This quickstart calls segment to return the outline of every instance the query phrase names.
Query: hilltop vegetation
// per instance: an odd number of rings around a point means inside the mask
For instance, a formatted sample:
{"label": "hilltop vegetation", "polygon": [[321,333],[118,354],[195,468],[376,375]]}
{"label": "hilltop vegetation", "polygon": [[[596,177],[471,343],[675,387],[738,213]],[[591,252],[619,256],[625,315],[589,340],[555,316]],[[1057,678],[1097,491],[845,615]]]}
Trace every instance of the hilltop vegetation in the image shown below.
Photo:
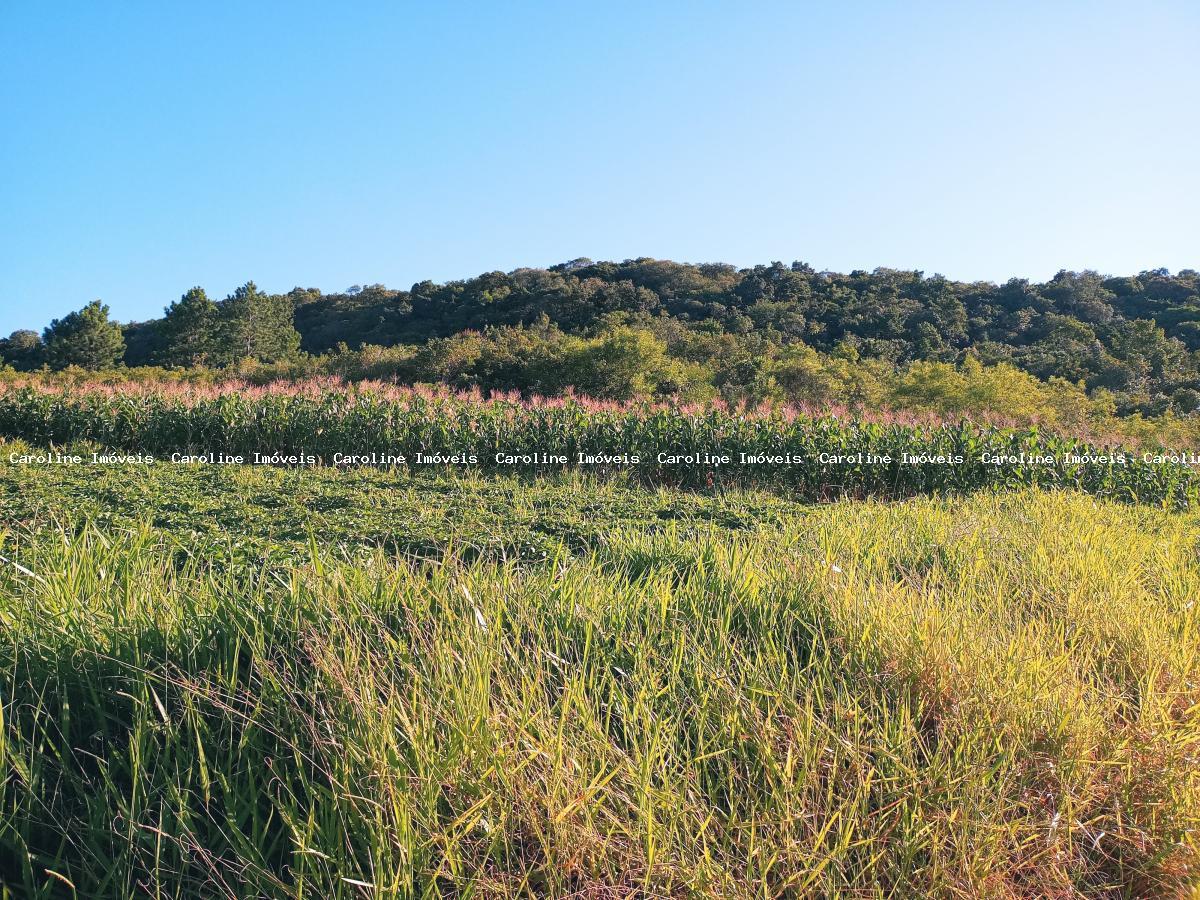
{"label": "hilltop vegetation", "polygon": [[1081,407],[1098,415],[1192,417],[1200,406],[1200,274],[1155,270],[1124,278],[1063,271],[1048,282],[965,283],[909,271],[818,272],[800,262],[740,269],[720,264],[691,265],[648,259],[602,264],[580,259],[547,269],[521,269],[442,284],[422,281],[406,291],[371,285],[336,294],[298,288],[285,295],[267,295],[249,283],[219,303],[195,287],[169,306],[163,319],[116,327],[100,303],[91,305],[92,338],[80,334],[79,321],[54,322],[42,335],[24,330],[0,342],[0,357],[19,370],[64,366],[273,367],[276,374],[329,374],[550,394],[568,390],[601,398],[722,398],[730,402],[778,401],[855,406],[999,407],[998,414],[1041,418]]}

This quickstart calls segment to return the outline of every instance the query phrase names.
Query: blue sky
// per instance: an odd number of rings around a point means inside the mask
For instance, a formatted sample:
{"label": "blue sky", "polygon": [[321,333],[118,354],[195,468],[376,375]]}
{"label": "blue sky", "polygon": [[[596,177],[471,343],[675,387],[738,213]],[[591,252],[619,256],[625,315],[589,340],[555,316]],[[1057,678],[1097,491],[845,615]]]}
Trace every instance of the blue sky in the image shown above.
{"label": "blue sky", "polygon": [[1062,267],[1124,274],[1154,267],[1200,267],[1200,3],[1180,2],[477,3],[43,3],[9,0],[0,6],[0,333],[35,327],[99,297],[121,321],[149,318],[196,283],[218,299],[249,278],[271,291],[380,282],[397,287],[585,256],[603,260],[643,256],[740,264],[800,259],[827,270],[903,266],[965,279],[1046,278]]}

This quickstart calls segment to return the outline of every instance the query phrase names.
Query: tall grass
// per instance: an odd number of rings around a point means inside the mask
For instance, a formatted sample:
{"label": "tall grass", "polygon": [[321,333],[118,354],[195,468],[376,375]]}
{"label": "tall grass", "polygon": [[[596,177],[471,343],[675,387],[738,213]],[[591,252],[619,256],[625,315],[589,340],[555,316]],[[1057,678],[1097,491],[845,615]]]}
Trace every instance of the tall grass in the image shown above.
{"label": "tall grass", "polygon": [[[1131,452],[1124,463],[1071,461],[1069,453],[1082,458],[1112,453],[1081,440],[1042,432],[1035,427],[1020,429],[965,422],[955,424],[889,420],[849,420],[776,409],[754,414],[714,406],[704,409],[621,405],[570,399],[530,402],[382,388],[339,388],[316,384],[228,392],[195,388],[126,391],[100,386],[65,393],[28,387],[0,392],[0,435],[42,445],[89,441],[111,449],[162,455],[175,452],[310,455],[329,464],[337,453],[404,455],[411,466],[417,454],[477,455],[477,467],[494,468],[496,452],[561,454],[573,466],[579,453],[637,456],[637,463],[618,462],[589,466],[588,471],[627,470],[647,483],[688,486],[737,485],[779,488],[800,499],[876,496],[894,498],[934,492],[1038,486],[1068,487],[1120,500],[1186,507],[1200,499],[1200,470],[1187,465],[1147,460]],[[986,457],[1021,457],[1047,457],[1033,464],[995,464]],[[698,454],[693,461],[660,460],[663,454]],[[741,454],[772,460],[760,464],[740,465]],[[904,453],[934,460],[905,463]],[[731,463],[714,465],[710,457],[724,454]],[[872,458],[845,461],[858,453]]]}
{"label": "tall grass", "polygon": [[1107,505],[1078,495],[1028,493],[893,505],[841,503],[818,509],[791,533],[695,541],[621,533],[586,555],[529,563],[477,560],[406,563],[380,555],[353,567],[325,559],[315,546],[288,567],[252,571],[183,557],[153,532],[7,535],[0,584],[0,866],[10,897],[694,896],[699,897],[1180,895],[1196,877],[1200,815],[1200,571],[1192,520],[1144,508]]}

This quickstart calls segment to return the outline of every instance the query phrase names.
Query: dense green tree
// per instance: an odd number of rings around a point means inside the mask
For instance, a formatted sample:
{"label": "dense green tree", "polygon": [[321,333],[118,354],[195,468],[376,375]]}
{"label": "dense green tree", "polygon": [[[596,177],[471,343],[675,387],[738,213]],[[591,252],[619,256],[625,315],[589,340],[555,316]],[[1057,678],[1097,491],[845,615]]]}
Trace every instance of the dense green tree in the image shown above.
{"label": "dense green tree", "polygon": [[1115,333],[1113,344],[1114,355],[1126,362],[1140,361],[1145,363],[1152,377],[1169,380],[1179,376],[1187,356],[1185,346],[1176,339],[1167,336],[1164,330],[1151,320],[1138,319],[1124,324]]}
{"label": "dense green tree", "polygon": [[667,344],[649,331],[621,326],[607,330],[593,339],[579,344],[563,357],[558,378],[560,388],[570,387],[585,395],[620,400],[677,395],[695,396],[703,379],[703,372],[697,367],[672,358],[667,352]]}
{"label": "dense green tree", "polygon": [[44,360],[44,347],[40,336],[32,330],[16,330],[6,339],[0,339],[0,364],[7,364],[18,370],[27,371],[38,368]]}
{"label": "dense green tree", "polygon": [[294,310],[291,300],[285,295],[263,294],[251,280],[240,287],[220,304],[220,317],[218,361],[228,364],[243,359],[271,362],[286,359],[294,355],[300,347],[300,336],[294,326]]}
{"label": "dense green tree", "polygon": [[44,330],[43,337],[47,362],[55,369],[74,365],[93,370],[115,367],[122,361],[125,345],[120,325],[108,319],[108,306],[97,300],[61,319],[56,319]]}
{"label": "dense green tree", "polygon": [[179,366],[195,366],[207,364],[217,351],[218,329],[218,312],[216,304],[209,299],[203,288],[194,287],[166,308],[164,318],[159,324],[159,338],[161,345],[158,361],[164,365]]}

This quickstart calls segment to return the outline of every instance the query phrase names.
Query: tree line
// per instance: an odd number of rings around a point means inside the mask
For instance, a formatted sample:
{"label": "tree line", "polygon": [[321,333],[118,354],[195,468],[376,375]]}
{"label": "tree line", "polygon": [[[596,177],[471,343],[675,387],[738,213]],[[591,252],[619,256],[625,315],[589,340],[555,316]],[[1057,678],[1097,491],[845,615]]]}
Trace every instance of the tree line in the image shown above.
{"label": "tree line", "polygon": [[[164,309],[164,318],[147,323],[121,325],[109,319],[109,307],[98,300],[49,324],[41,333],[21,329],[0,342],[0,361],[26,372],[46,365],[53,370],[76,366],[92,371],[127,365],[158,365],[175,367],[228,366],[246,358],[272,362],[297,355],[302,340],[293,323],[294,310],[289,296],[262,293],[251,280],[218,304],[209,298],[203,288],[194,287]],[[152,348],[143,338],[152,335]]]}
{"label": "tree line", "polygon": [[793,374],[818,358],[823,369],[838,359],[854,368],[907,371],[915,364],[1006,366],[1047,383],[1057,378],[1125,413],[1194,415],[1200,405],[1200,274],[1190,269],[1173,274],[1161,268],[1119,278],[1064,270],[1048,281],[965,282],[903,270],[820,272],[801,262],[739,269],[725,264],[685,264],[645,258],[616,263],[578,259],[545,269],[525,268],[439,284],[424,280],[403,291],[375,284],[333,293],[299,287],[284,295],[261,292],[251,281],[220,302],[195,287],[165,308],[162,319],[124,325],[113,323],[99,300],[37,332],[20,331],[0,341],[0,359],[16,369],[139,366],[224,368],[253,362],[319,370],[334,366],[384,377],[543,392],[573,387],[609,396],[718,393],[732,399],[805,390]]}

